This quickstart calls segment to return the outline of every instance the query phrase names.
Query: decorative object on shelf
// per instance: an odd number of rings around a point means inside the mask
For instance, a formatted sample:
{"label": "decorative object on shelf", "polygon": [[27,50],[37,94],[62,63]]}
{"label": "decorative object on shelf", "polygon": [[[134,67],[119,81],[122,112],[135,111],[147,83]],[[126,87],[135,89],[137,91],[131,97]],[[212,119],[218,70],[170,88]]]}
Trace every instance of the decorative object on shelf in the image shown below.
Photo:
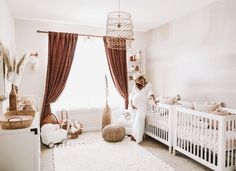
{"label": "decorative object on shelf", "polygon": [[32,70],[35,70],[33,71],[37,70],[38,66],[38,53],[37,52],[33,53],[31,51],[30,56],[30,57],[29,61],[31,65]]}
{"label": "decorative object on shelf", "polygon": [[20,101],[21,105],[19,106],[22,107],[22,110],[34,110],[34,108],[32,100],[28,97],[22,97]]}
{"label": "decorative object on shelf", "polygon": [[136,60],[135,56],[130,56],[130,61],[136,61]]}
{"label": "decorative object on shelf", "polygon": [[34,110],[16,110],[12,111],[8,111],[5,113],[3,114],[10,116],[30,116],[34,117],[36,113],[36,111]]}
{"label": "decorative object on shelf", "polygon": [[23,73],[25,65],[28,60],[29,53],[25,53],[20,59],[18,63],[15,58],[12,60],[11,61],[10,56],[8,52],[6,51],[5,53],[9,55],[4,55],[4,60],[6,64],[7,70],[7,80],[12,84],[12,88],[10,93],[9,96],[9,110],[17,110],[18,108],[18,103],[19,99],[18,94],[18,87],[20,83]]}
{"label": "decorative object on shelf", "polygon": [[6,66],[5,62],[6,64],[5,59],[6,57],[10,55],[9,54],[8,50],[1,42],[0,40],[0,101],[6,100],[7,99],[6,86]]}
{"label": "decorative object on shelf", "polygon": [[118,49],[123,50],[130,48],[131,46],[132,41],[133,37],[133,26],[131,16],[129,13],[122,11],[120,11],[120,0],[118,0],[118,11],[113,11],[109,13],[108,13],[107,17],[106,28],[106,40],[108,44],[108,48],[114,49]]}
{"label": "decorative object on shelf", "polygon": [[111,109],[108,104],[108,94],[109,96],[108,88],[108,84],[107,75],[105,75],[105,98],[106,102],[105,107],[103,110],[102,115],[102,130],[107,124],[108,126],[111,122]]}
{"label": "decorative object on shelf", "polygon": [[138,51],[135,55],[131,54],[129,57],[128,64],[129,71],[128,72],[129,79],[130,81],[134,80],[134,76],[135,77],[138,75],[143,74],[143,66],[142,66],[143,64],[141,51]]}
{"label": "decorative object on shelf", "polygon": [[30,127],[34,118],[35,114],[35,111],[26,111],[28,112],[21,110],[15,110],[13,111],[9,111],[5,113],[4,114],[0,119],[0,123],[3,129],[18,129]]}
{"label": "decorative object on shelf", "polygon": [[0,123],[2,127],[2,129],[18,129],[30,127],[32,123],[33,119],[33,117],[31,116],[9,116],[5,115],[1,117],[0,122]]}
{"label": "decorative object on shelf", "polygon": [[27,61],[28,54],[26,52],[21,58],[17,64],[15,57],[12,62],[10,58],[6,58],[5,61],[6,59],[7,71],[7,78],[13,85],[18,86],[19,86],[19,84],[21,80],[24,69],[24,67]]}
{"label": "decorative object on shelf", "polygon": [[135,57],[137,61],[141,61],[142,60],[142,56],[141,51],[138,51],[136,55],[135,56]]}
{"label": "decorative object on shelf", "polygon": [[17,103],[18,96],[16,92],[16,85],[15,87],[12,83],[11,87],[11,91],[9,95],[9,111],[17,110],[18,108],[18,101]]}
{"label": "decorative object on shelf", "polygon": [[133,64],[130,68],[131,73],[133,71],[135,71],[135,66]]}
{"label": "decorative object on shelf", "polygon": [[130,74],[129,79],[129,80],[133,80],[134,79],[132,74],[131,76]]}

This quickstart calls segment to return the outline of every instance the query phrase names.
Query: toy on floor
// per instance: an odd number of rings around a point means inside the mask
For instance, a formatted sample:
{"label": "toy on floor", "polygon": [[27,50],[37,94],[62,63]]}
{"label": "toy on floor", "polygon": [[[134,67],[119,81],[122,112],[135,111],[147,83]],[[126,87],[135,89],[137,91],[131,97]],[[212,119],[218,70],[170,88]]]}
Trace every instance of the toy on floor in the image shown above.
{"label": "toy on floor", "polygon": [[54,144],[60,143],[65,144],[67,140],[67,130],[60,128],[60,125],[58,124],[46,124],[42,126],[41,131],[41,136],[43,144],[47,145],[50,147],[48,148],[52,148],[56,145]]}
{"label": "toy on floor", "polygon": [[115,125],[121,126],[125,128],[126,132],[127,135],[131,135],[132,133],[132,115],[130,111],[126,110],[122,112],[122,114],[118,120],[114,122],[114,126]]}
{"label": "toy on floor", "polygon": [[80,122],[76,121],[72,121],[69,126],[68,133],[68,137],[72,139],[74,139],[78,138],[81,133],[82,135],[83,126]]}

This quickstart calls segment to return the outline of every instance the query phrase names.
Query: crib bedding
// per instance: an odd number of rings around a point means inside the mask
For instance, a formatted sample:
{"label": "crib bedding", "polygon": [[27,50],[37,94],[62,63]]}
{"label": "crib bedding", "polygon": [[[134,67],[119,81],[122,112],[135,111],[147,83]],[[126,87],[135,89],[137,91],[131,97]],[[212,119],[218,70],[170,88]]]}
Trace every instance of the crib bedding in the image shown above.
{"label": "crib bedding", "polygon": [[[208,149],[216,152],[218,148],[218,131],[215,131],[215,134],[211,129],[191,128],[190,128],[186,126],[181,126],[177,128],[177,138],[182,140],[190,142],[195,145],[198,145],[205,148],[205,147],[208,148]],[[236,149],[236,133],[232,131],[226,131],[226,149]],[[180,144],[180,141],[179,142]]]}
{"label": "crib bedding", "polygon": [[148,126],[152,126],[160,129],[167,130],[168,130],[169,125],[168,124],[168,120],[164,119],[166,118],[162,116],[161,117],[153,114],[154,115],[147,115],[146,118],[146,125]]}

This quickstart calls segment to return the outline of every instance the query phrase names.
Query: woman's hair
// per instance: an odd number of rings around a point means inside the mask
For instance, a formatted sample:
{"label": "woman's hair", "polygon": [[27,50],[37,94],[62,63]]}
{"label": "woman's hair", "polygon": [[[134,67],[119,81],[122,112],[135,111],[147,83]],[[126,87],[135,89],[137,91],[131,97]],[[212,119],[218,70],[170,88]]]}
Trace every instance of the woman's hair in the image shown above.
{"label": "woman's hair", "polygon": [[141,76],[137,78],[140,79],[144,80],[144,81],[146,85],[147,81],[144,77],[145,76]]}
{"label": "woman's hair", "polygon": [[147,83],[146,79],[142,76],[138,77],[135,81],[135,83],[137,79],[137,81],[142,80],[143,80],[144,85],[137,83],[136,82],[136,86],[140,89],[142,89],[143,88],[143,86],[144,88]]}

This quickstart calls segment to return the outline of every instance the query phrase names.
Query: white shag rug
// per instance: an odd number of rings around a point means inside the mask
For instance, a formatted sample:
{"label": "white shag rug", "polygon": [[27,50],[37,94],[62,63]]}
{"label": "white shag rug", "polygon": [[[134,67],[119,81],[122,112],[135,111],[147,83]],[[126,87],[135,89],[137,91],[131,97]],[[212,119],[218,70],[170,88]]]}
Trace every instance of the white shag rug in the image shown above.
{"label": "white shag rug", "polygon": [[86,142],[82,142],[62,147],[57,147],[53,149],[54,167],[54,171],[173,171],[174,169],[147,151],[137,144],[125,138],[122,142],[114,143],[110,143],[102,140]]}

